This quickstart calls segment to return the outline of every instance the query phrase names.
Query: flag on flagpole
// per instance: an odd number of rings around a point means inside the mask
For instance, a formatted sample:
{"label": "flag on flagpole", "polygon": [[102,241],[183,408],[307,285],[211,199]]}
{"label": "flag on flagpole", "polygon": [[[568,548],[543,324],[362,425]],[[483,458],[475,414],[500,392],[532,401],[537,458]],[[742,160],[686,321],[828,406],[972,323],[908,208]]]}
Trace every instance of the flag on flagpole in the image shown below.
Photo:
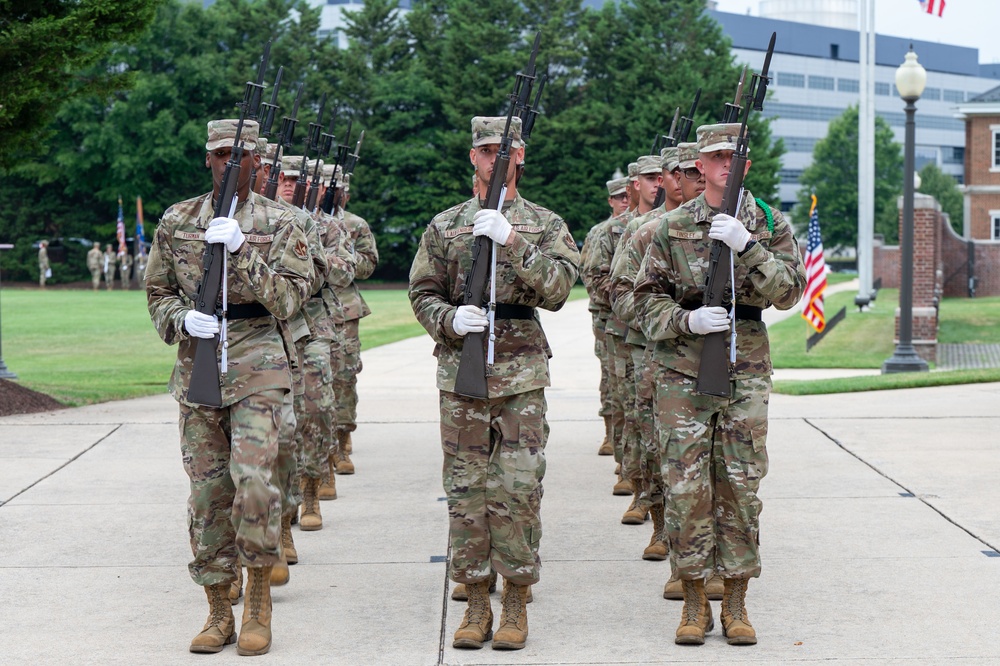
{"label": "flag on flagpole", "polygon": [[119,194],[118,201],[117,232],[118,247],[117,254],[119,255],[123,255],[127,253],[127,249],[123,214],[122,199]]}
{"label": "flag on flagpole", "polygon": [[806,282],[805,297],[806,302],[802,315],[812,326],[818,334],[825,329],[824,295],[827,284],[826,277],[826,270],[818,216],[816,195],[812,195],[812,201],[807,239],[807,249],[805,259]]}
{"label": "flag on flagpole", "polygon": [[136,207],[136,238],[137,242],[136,253],[138,255],[145,255],[145,243],[143,221],[143,213],[141,196],[137,196]]}
{"label": "flag on flagpole", "polygon": [[940,17],[942,16],[946,4],[946,0],[918,0],[923,10],[930,14],[935,14]]}

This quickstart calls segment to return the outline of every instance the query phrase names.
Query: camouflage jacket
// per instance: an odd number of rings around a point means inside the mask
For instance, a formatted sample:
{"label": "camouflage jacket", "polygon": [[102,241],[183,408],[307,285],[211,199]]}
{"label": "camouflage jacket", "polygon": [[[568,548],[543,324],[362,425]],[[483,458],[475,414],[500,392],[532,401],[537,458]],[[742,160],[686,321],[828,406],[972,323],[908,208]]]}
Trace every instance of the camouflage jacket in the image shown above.
{"label": "camouflage jacket", "polygon": [[[298,310],[308,295],[314,273],[307,237],[295,222],[292,211],[256,194],[238,206],[235,216],[247,238],[237,253],[229,254],[227,283],[229,304],[262,304],[273,316],[228,321],[228,372],[222,379],[223,406],[227,406],[264,389],[290,389],[289,364],[275,319],[286,319]],[[164,214],[155,231],[146,272],[146,284],[148,307],[155,328],[167,344],[179,344],[177,360],[169,384],[172,395],[179,401],[185,402],[197,339],[189,337],[183,326],[185,314],[192,308],[203,273],[204,234],[214,215],[211,193],[170,206]]]}
{"label": "camouflage jacket", "polygon": [[[414,314],[436,343],[434,354],[438,359],[437,388],[453,392],[464,339],[454,332],[453,321],[457,306],[462,304],[466,279],[472,267],[473,233],[472,218],[481,208],[479,200],[474,198],[439,214],[425,230],[410,272],[409,295]],[[559,310],[565,302],[578,275],[579,251],[563,219],[550,211],[523,199],[518,195],[503,213],[514,228],[506,246],[497,246],[496,301],[500,303]],[[496,319],[495,363],[488,381],[489,397],[502,397],[549,386],[548,360],[551,351],[536,313],[531,319]]]}
{"label": "camouflage jacket", "polygon": [[[367,279],[373,272],[377,266],[379,258],[375,240],[368,224],[364,219],[354,214],[341,209],[337,216],[349,232],[348,246],[356,260],[356,272],[353,279],[360,280]],[[343,305],[345,321],[349,321],[365,317],[371,313],[356,284],[352,280],[348,285],[338,286],[337,293]]]}
{"label": "camouflage jacket", "polygon": [[589,310],[598,314],[600,318],[606,320],[611,314],[610,304],[606,297],[606,282],[610,276],[611,264],[615,248],[626,223],[626,215],[612,216],[592,228],[586,236],[581,254],[580,275],[590,298]]}
{"label": "camouflage jacket", "polygon": [[319,210],[317,214],[323,231],[323,244],[330,267],[322,294],[328,308],[332,314],[335,326],[339,326],[349,319],[346,306],[341,295],[344,290],[352,285],[358,269],[359,261],[352,250],[351,235],[340,216],[327,214]]}
{"label": "camouflage jacket", "polygon": [[[641,261],[642,253],[632,269],[629,259],[632,243],[638,230],[650,222],[657,220],[665,214],[665,209],[657,208],[644,214],[633,217],[625,227],[613,258],[611,266],[611,274],[606,284],[607,296],[615,316],[627,327],[624,337],[628,343],[645,346],[647,340],[636,324],[632,292],[635,274]],[[648,239],[642,249],[644,253]]]}
{"label": "camouflage jacket", "polygon": [[117,261],[117,257],[115,251],[105,251],[102,255],[102,271],[114,273]]}
{"label": "camouflage jacket", "polygon": [[86,261],[88,270],[93,271],[102,269],[102,261],[103,253],[98,249],[93,249],[88,251]]}
{"label": "camouflage jacket", "polygon": [[38,254],[38,258],[39,268],[43,270],[49,268],[49,261],[46,248],[40,248]]}
{"label": "camouflage jacket", "polygon": [[[647,252],[635,280],[634,294],[636,318],[647,337],[653,342],[653,358],[660,364],[694,378],[698,374],[703,336],[692,334],[688,326],[689,310],[702,306],[711,242],[708,235],[712,217],[718,212],[710,208],[702,194],[664,216],[655,230]],[[736,303],[764,309],[772,305],[782,310],[790,309],[799,301],[804,290],[805,276],[798,246],[790,226],[779,211],[772,208],[773,232],[769,228],[766,215],[747,190],[738,218],[743,221],[756,243],[740,257],[734,253]],[[737,360],[732,372],[738,377],[770,375],[772,369],[766,327],[763,322],[739,319],[736,324],[737,338]],[[726,292],[731,295],[733,290],[731,285]]]}

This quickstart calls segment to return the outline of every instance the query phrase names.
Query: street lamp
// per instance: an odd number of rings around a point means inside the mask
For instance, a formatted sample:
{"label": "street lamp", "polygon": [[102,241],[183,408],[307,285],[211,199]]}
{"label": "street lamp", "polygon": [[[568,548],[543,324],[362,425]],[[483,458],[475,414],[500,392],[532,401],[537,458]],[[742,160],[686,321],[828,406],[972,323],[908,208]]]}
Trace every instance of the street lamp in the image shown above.
{"label": "street lamp", "polygon": [[911,45],[904,62],[896,71],[895,80],[900,96],[906,104],[905,111],[904,178],[902,233],[900,241],[901,251],[901,264],[899,338],[893,356],[883,362],[882,374],[928,370],[928,365],[916,352],[912,344],[912,314],[914,223],[914,180],[913,175],[915,163],[915,104],[924,90],[926,82],[926,71],[918,62]]}

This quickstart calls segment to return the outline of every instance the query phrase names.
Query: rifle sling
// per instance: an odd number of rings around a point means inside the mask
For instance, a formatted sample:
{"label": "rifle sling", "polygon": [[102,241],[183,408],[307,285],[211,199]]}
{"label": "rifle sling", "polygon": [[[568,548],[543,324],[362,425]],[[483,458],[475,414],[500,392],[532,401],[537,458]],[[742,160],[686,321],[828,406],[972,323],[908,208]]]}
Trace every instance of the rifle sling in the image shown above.
{"label": "rifle sling", "polygon": [[264,306],[258,302],[246,304],[228,304],[227,317],[230,320],[237,320],[272,316],[271,312]]}
{"label": "rifle sling", "polygon": [[495,319],[515,319],[522,320],[533,319],[535,314],[535,308],[527,306],[514,304],[496,303],[495,315]]}

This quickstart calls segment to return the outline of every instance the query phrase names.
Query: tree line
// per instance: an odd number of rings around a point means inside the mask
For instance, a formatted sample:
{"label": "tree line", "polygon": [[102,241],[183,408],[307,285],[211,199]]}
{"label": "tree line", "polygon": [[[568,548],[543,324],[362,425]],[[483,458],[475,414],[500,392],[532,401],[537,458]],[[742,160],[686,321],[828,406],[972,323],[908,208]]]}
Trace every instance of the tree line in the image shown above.
{"label": "tree line", "polygon": [[[142,196],[148,238],[159,215],[171,204],[207,191],[212,183],[204,162],[205,127],[209,119],[232,116],[268,38],[272,40],[268,83],[279,65],[284,66],[279,117],[291,111],[294,81],[305,85],[295,152],[301,153],[306,124],[314,119],[323,93],[338,110],[338,136],[352,117],[355,137],[361,128],[367,133],[352,183],[350,209],[368,220],[377,238],[381,261],[375,279],[404,280],[421,233],[435,214],[471,196],[470,118],[504,113],[516,70],[525,67],[535,31],[543,33],[537,71],[548,75],[540,117],[527,150],[526,170],[520,189],[524,196],[563,215],[577,240],[608,214],[604,182],[650,148],[657,133],[666,133],[676,107],[686,112],[699,86],[703,92],[694,125],[719,121],[725,102],[731,102],[743,63],[736,62],[721,27],[706,13],[704,0],[635,0],[585,9],[579,0],[416,0],[404,15],[397,0],[367,0],[359,11],[347,14],[347,49],[318,34],[320,11],[302,0],[219,0],[209,7],[179,0],[131,0],[149,12],[148,22],[127,39],[110,38],[109,47],[64,79],[103,81],[105,86],[67,95],[36,138],[14,145],[0,137],[0,159],[6,174],[0,181],[0,239],[16,239],[17,248],[3,257],[5,279],[35,279],[35,240],[76,237],[113,243],[118,195],[123,196],[128,234],[134,233],[134,197]],[[746,181],[755,196],[774,201],[782,148],[758,113],[751,116],[753,167]],[[81,253],[55,269],[55,281],[82,280],[86,273]],[[80,0],[81,5],[109,3],[105,0]]]}

